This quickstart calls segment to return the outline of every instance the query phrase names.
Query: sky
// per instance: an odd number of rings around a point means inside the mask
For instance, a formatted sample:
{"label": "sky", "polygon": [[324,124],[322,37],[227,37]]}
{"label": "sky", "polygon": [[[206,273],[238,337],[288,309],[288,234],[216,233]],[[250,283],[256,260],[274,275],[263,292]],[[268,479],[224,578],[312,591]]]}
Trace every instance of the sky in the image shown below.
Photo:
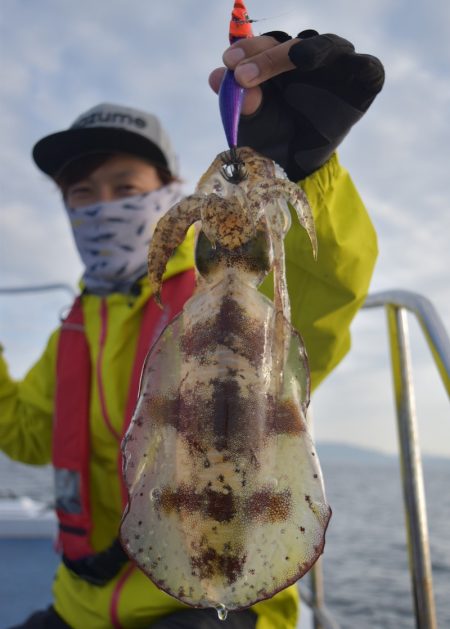
{"label": "sky", "polygon": [[[137,0],[2,0],[0,10],[0,56],[2,60],[0,93],[0,288],[61,282],[75,289],[82,270],[56,188],[33,164],[30,153],[33,144],[43,136],[67,128],[80,113],[101,102],[116,102],[157,113],[176,147],[187,194],[218,152],[226,148],[216,97],[206,83],[210,71],[219,65],[225,48],[232,0],[199,3],[193,0],[170,0],[160,3]],[[271,30],[284,30],[293,35],[306,28],[335,33],[353,41],[357,51],[377,55],[386,68],[386,86],[362,120],[354,127],[339,149],[340,162],[348,169],[366,205],[378,233],[380,254],[369,292],[400,288],[422,294],[432,301],[450,331],[450,213],[447,202],[450,196],[450,126],[447,121],[450,110],[450,4],[445,0],[363,0],[247,1],[250,17],[263,20],[253,26],[256,35]],[[316,440],[344,442],[394,453],[398,446],[385,313],[379,309],[359,312],[352,326],[353,344],[351,352],[316,392],[312,404]],[[71,301],[70,292],[10,297],[0,295],[0,339],[13,376],[20,378],[39,356],[48,336]],[[450,421],[448,400],[416,321],[409,316],[420,441],[425,453],[450,457]]]}

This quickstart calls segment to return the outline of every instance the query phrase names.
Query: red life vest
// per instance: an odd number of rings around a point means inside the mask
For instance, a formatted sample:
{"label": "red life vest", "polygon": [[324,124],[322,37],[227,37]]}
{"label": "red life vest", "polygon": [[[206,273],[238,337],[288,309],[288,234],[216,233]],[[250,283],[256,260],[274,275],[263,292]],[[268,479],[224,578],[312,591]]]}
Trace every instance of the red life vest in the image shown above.
{"label": "red life vest", "polygon": [[[93,527],[90,502],[90,481],[89,472],[90,450],[89,417],[92,366],[88,344],[84,331],[84,322],[81,297],[77,297],[69,314],[62,324],[57,351],[55,408],[53,435],[53,465],[55,469],[56,511],[59,522],[59,546],[66,558],[75,560],[95,553],[90,543],[90,533]],[[121,437],[125,434],[132,416],[137,399],[141,371],[150,343],[155,340],[166,324],[181,311],[186,300],[192,295],[195,285],[195,275],[193,270],[188,270],[171,278],[164,283],[162,291],[162,300],[165,307],[162,311],[151,297],[144,310],[130,384]],[[119,478],[122,480],[121,465],[121,453],[119,448],[118,456]],[[122,494],[126,503],[126,491],[122,481]]]}

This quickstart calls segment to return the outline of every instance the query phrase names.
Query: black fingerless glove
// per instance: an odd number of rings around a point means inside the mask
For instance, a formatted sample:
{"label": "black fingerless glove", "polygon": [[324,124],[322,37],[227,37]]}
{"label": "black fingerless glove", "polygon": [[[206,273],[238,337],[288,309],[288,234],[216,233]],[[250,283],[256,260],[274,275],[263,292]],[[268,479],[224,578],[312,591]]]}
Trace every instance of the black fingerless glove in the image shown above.
{"label": "black fingerless glove", "polygon": [[[263,101],[259,110],[251,116],[242,116],[239,127],[238,145],[247,145],[269,157],[282,166],[291,180],[296,181],[312,173],[326,162],[351,128],[365,113],[384,84],[384,70],[380,61],[374,56],[356,53],[354,47],[349,41],[332,34],[319,35],[316,31],[308,30],[296,36],[302,40],[292,46],[289,52],[290,59],[296,65],[296,69],[282,74],[262,84]],[[281,43],[292,38],[286,33],[275,31],[264,34],[275,38]]]}
{"label": "black fingerless glove", "polygon": [[66,567],[79,577],[93,585],[102,586],[106,584],[117,575],[122,568],[129,560],[118,539],[116,539],[111,546],[102,552],[84,557],[80,559],[72,560],[63,555],[62,560]]}

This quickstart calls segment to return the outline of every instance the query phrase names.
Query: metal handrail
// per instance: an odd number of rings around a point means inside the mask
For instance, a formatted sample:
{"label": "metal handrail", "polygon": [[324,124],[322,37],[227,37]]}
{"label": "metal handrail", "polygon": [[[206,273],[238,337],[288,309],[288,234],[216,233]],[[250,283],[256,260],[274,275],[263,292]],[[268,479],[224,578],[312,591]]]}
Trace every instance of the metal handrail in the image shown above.
{"label": "metal handrail", "polygon": [[0,287],[0,295],[16,295],[29,293],[36,292],[40,292],[58,290],[62,290],[70,293],[71,297],[74,297],[76,293],[72,286],[66,283],[50,283],[52,284],[33,285],[18,287]]}
{"label": "metal handrail", "polygon": [[[432,576],[423,474],[418,435],[408,331],[407,310],[415,315],[429,346],[446,391],[450,396],[450,340],[442,321],[430,300],[415,292],[399,289],[370,294],[362,308],[386,307],[387,315],[399,440],[400,458],[410,569],[417,629],[437,629],[437,624],[432,582]],[[302,587],[302,596],[313,612],[315,629],[328,629],[337,626],[324,605],[324,592],[321,561],[317,561],[311,572],[311,593],[306,595]]]}
{"label": "metal handrail", "polygon": [[408,328],[407,310],[417,317],[446,390],[450,395],[450,340],[443,324],[434,306],[426,297],[406,290],[391,290],[370,295],[364,304],[364,308],[386,307],[389,334],[400,453],[400,457],[409,559],[416,623],[417,629],[436,629],[437,625],[434,599],[425,495],[416,413]]}
{"label": "metal handrail", "polygon": [[450,397],[450,340],[443,323],[434,306],[430,300],[419,294],[410,291],[398,289],[376,293],[368,296],[363,308],[370,308],[384,306],[396,309],[405,309],[416,315],[437,366],[445,388]]}
{"label": "metal handrail", "polygon": [[[398,431],[409,558],[417,629],[437,629],[435,606],[433,594],[431,565],[422,464],[419,444],[409,343],[407,311],[412,312],[418,319],[447,392],[450,396],[450,339],[434,306],[428,299],[416,293],[400,289],[376,293],[368,296],[362,308],[385,307],[387,312]],[[312,593],[302,588],[302,597],[313,612],[315,629],[338,629],[338,625],[331,616],[324,604],[321,560],[313,568],[311,576]],[[71,285],[60,283],[20,287],[0,288],[0,295],[55,290],[66,290],[73,296],[75,292]]]}
{"label": "metal handrail", "polygon": [[[314,623],[314,629],[339,629],[339,626],[327,608],[321,600],[319,603],[316,599],[316,592],[313,587],[312,591],[305,587],[301,586],[300,591],[301,600],[310,608],[313,615]],[[315,570],[313,569],[316,574],[321,574],[321,571]]]}
{"label": "metal handrail", "polygon": [[432,580],[432,575],[424,484],[417,423],[410,351],[407,312],[413,313],[417,318],[427,341],[446,390],[450,395],[450,340],[443,324],[433,304],[426,298],[416,293],[404,290],[391,290],[370,295],[364,304],[364,308],[385,307],[387,314],[399,443],[409,560],[416,622],[417,629],[436,629],[437,625]]}

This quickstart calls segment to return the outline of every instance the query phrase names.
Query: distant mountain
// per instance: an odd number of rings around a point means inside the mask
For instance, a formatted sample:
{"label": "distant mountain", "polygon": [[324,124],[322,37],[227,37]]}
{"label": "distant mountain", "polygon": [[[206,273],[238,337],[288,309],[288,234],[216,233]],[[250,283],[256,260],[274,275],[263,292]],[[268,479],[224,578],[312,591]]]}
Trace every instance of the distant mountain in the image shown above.
{"label": "distant mountain", "polygon": [[344,443],[336,442],[317,442],[316,446],[320,460],[324,463],[358,463],[385,464],[395,462],[396,456],[388,454],[379,451]]}
{"label": "distant mountain", "polygon": [[[320,460],[325,464],[330,463],[364,464],[381,465],[392,464],[398,462],[398,455],[385,453],[377,450],[338,442],[322,442],[318,441],[316,446]],[[440,457],[428,455],[422,455],[422,459],[425,465],[448,465],[450,468],[450,458]]]}

